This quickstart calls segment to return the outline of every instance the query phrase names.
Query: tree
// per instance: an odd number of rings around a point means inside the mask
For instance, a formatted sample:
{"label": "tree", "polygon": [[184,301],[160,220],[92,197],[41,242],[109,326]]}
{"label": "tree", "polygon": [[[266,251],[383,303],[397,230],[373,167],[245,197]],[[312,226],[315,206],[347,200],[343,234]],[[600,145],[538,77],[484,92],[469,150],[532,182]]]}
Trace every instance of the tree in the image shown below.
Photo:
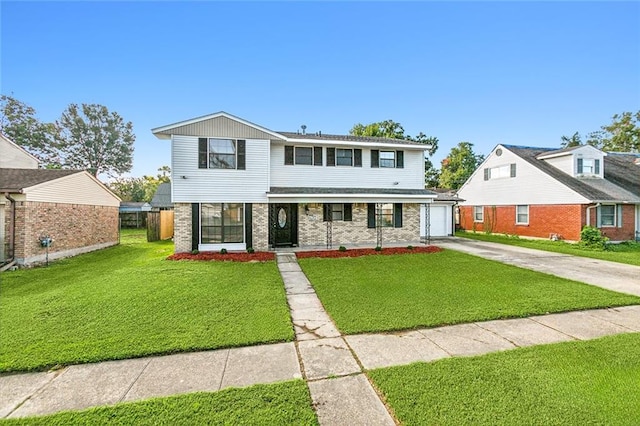
{"label": "tree", "polygon": [[395,122],[392,120],[386,120],[381,122],[376,122],[366,125],[361,124],[359,123],[355,124],[349,132],[351,135],[358,136],[383,137],[397,139],[405,139],[404,129],[400,123]]}
{"label": "tree", "polygon": [[63,113],[60,120],[60,131],[57,137],[59,150],[64,166],[72,168],[85,168],[96,176],[103,173],[110,174],[120,174],[131,171],[135,137],[131,122],[125,122],[119,114],[115,112],[110,113],[106,107],[98,104],[82,104],[80,108],[75,104],[70,104]]}
{"label": "tree", "polygon": [[425,186],[429,188],[437,188],[439,183],[440,175],[440,170],[436,169],[429,157],[425,157]]}
{"label": "tree", "polygon": [[160,172],[155,177],[146,175],[142,177],[120,177],[116,179],[109,184],[110,189],[120,197],[123,201],[142,202],[150,202],[161,183],[166,183],[170,182],[170,167],[165,165],[157,169]]}
{"label": "tree", "polygon": [[444,188],[459,189],[475,170],[484,159],[484,156],[475,154],[472,149],[473,144],[466,142],[460,142],[457,146],[452,148],[448,156],[442,162],[439,185]]}
{"label": "tree", "polygon": [[24,103],[10,96],[0,95],[0,132],[17,144],[25,149],[39,159],[42,166],[52,168],[59,168],[61,165],[60,156],[57,154],[55,137],[57,130],[54,123],[43,123],[36,118],[36,113],[35,109]]}
{"label": "tree", "polygon": [[579,132],[575,132],[571,137],[563,136],[561,138],[562,142],[561,145],[564,149],[565,148],[573,147],[582,145],[582,141]]}

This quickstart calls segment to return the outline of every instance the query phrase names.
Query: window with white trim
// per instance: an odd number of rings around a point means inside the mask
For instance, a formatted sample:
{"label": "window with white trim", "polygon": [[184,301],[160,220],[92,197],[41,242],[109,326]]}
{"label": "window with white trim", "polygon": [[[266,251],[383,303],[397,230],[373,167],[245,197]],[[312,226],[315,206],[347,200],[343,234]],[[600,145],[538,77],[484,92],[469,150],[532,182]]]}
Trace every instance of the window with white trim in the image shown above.
{"label": "window with white trim", "polygon": [[313,165],[313,147],[295,147],[295,165]]}
{"label": "window with white trim", "polygon": [[353,149],[346,149],[336,148],[336,166],[353,166]]}
{"label": "window with white trim", "polygon": [[529,221],[529,205],[517,205],[516,208],[516,224],[524,225],[528,225]]}
{"label": "window with white trim", "polygon": [[474,218],[474,222],[483,222],[484,218],[483,212],[484,210],[483,206],[474,206],[473,209]]}
{"label": "window with white trim", "polygon": [[489,180],[516,177],[516,163],[508,164],[484,169],[484,179],[485,181]]}
{"label": "window with white trim", "polygon": [[598,207],[598,227],[613,227],[617,226],[617,212],[616,205],[602,205]]}
{"label": "window with white trim", "polygon": [[600,175],[600,159],[584,158],[577,158],[577,174],[588,175]]}

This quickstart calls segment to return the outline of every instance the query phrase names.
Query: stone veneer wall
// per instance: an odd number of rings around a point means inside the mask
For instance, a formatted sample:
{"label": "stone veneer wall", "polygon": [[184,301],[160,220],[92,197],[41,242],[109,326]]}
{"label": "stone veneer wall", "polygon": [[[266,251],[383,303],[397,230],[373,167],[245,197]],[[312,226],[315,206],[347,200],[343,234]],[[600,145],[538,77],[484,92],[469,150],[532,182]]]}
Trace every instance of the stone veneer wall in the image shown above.
{"label": "stone veneer wall", "polygon": [[[366,203],[353,204],[352,213],[352,221],[348,222],[342,221],[334,221],[332,225],[332,244],[334,248],[341,245],[366,245],[372,247],[376,245],[376,228],[367,228],[367,217],[368,209]],[[304,204],[299,204],[299,246],[319,246],[326,245],[326,224],[323,220],[323,204],[307,204],[309,211],[305,213]],[[383,246],[387,243],[414,243],[420,241],[420,204],[403,204],[403,226],[399,228],[384,227],[382,233]]]}
{"label": "stone veneer wall", "polygon": [[15,257],[19,264],[39,263],[45,260],[46,250],[40,246],[39,237],[48,235],[53,239],[53,243],[49,250],[49,260],[70,256],[118,244],[119,236],[118,217],[119,211],[118,207],[24,201],[17,201],[16,206],[16,224]]}
{"label": "stone veneer wall", "polygon": [[269,249],[268,242],[269,220],[268,213],[269,211],[267,203],[256,203],[252,205],[253,212],[252,221],[253,234],[252,237],[253,248],[257,251],[266,251]]}
{"label": "stone veneer wall", "polygon": [[192,232],[192,205],[189,203],[174,203],[174,243],[175,247],[174,249],[175,253],[192,252],[192,240],[191,236]]}

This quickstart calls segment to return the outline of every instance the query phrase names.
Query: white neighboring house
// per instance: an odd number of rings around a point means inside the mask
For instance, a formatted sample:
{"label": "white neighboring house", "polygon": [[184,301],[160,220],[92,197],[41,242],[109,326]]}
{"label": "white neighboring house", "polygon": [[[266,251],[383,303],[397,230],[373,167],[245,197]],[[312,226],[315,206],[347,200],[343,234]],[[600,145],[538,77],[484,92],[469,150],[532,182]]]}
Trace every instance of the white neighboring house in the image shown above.
{"label": "white neighboring house", "polygon": [[640,154],[603,152],[589,145],[560,149],[503,145],[497,145],[457,193],[464,199],[460,208],[460,224],[463,229],[552,239],[580,240],[580,232],[586,224],[600,228],[602,233],[614,241],[632,240],[640,235]]}
{"label": "white neighboring house", "polygon": [[213,114],[156,128],[151,131],[159,138],[172,140],[172,200],[175,210],[174,240],[177,252],[248,249],[265,250],[289,246],[311,247],[368,246],[391,244],[418,244],[424,232],[425,207],[434,201],[436,193],[424,189],[424,159],[425,145],[406,140],[297,132],[276,132],[224,112]]}

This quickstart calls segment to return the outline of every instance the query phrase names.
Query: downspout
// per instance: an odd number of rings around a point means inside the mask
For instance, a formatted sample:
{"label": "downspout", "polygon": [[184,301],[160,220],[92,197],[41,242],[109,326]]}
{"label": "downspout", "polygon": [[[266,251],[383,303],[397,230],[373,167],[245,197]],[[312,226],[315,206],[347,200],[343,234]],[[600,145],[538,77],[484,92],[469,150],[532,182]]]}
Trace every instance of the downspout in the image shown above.
{"label": "downspout", "polygon": [[594,205],[586,208],[586,226],[590,226],[590,209],[596,208],[602,205],[599,202]]}
{"label": "downspout", "polygon": [[[2,270],[8,269],[15,264],[15,219],[16,213],[15,206],[16,200],[12,198],[8,192],[5,192],[4,196],[10,203],[10,215],[9,230],[10,228],[9,237],[9,248],[8,259],[4,263],[1,269]],[[5,226],[2,223],[1,226]]]}

